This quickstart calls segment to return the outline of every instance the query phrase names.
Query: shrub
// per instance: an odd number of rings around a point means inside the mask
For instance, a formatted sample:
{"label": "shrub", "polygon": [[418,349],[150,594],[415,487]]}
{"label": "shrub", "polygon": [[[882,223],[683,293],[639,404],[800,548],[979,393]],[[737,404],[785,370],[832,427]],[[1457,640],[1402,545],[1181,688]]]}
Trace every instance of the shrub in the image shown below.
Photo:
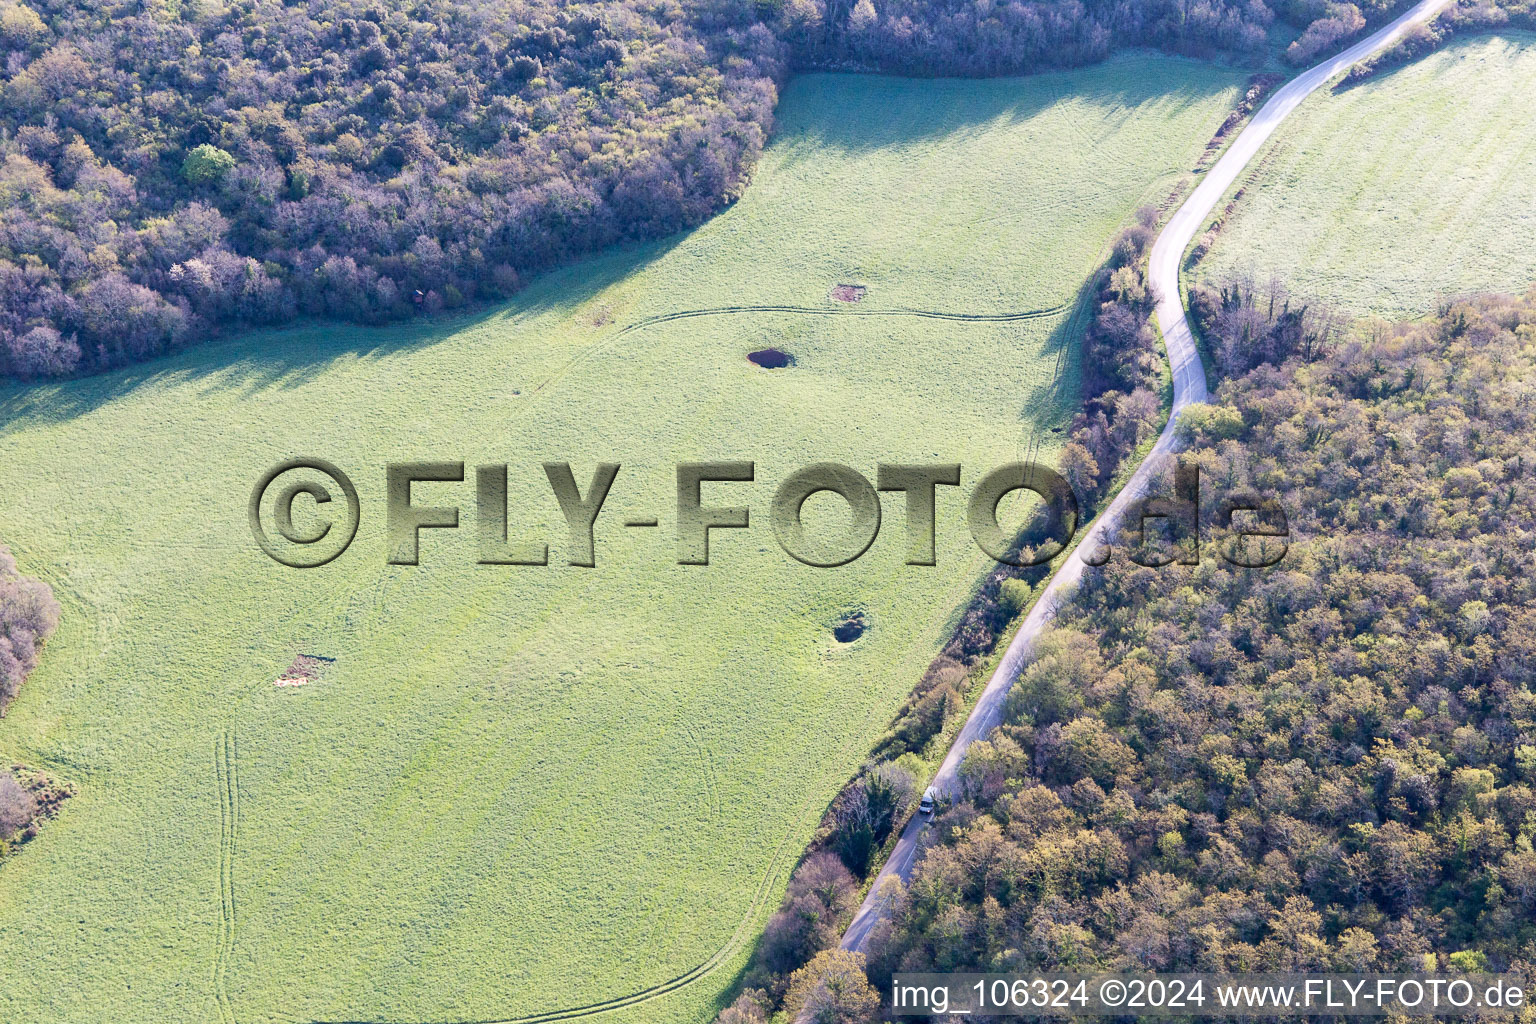
{"label": "shrub", "polygon": [[1016,616],[1028,607],[1034,595],[1034,589],[1028,581],[1017,578],[1007,578],[1002,581],[999,587],[1000,601],[1010,616]]}
{"label": "shrub", "polygon": [[1356,34],[1365,27],[1366,21],[1359,8],[1351,3],[1336,3],[1329,5],[1324,16],[1312,22],[1298,39],[1287,48],[1285,56],[1292,64],[1301,65],[1309,63],[1317,56]]}
{"label": "shrub", "polygon": [[9,772],[0,769],[0,840],[8,840],[29,824],[37,814],[39,809],[36,801],[31,794],[21,787]]}
{"label": "shrub", "polygon": [[45,584],[20,574],[8,549],[0,544],[0,717],[15,696],[26,677],[35,666],[39,649],[58,624],[59,607],[50,590]]}
{"label": "shrub", "polygon": [[803,965],[819,951],[835,944],[856,903],[857,887],[853,877],[835,854],[823,851],[808,858],[794,873],[782,907],[769,919],[756,956],[758,964],[775,974],[785,974]]}
{"label": "shrub", "polygon": [[1240,412],[1232,407],[1197,403],[1191,403],[1180,412],[1176,430],[1179,437],[1187,443],[1199,439],[1211,441],[1229,440],[1241,436],[1245,426]]}
{"label": "shrub", "polygon": [[222,180],[235,167],[236,161],[232,154],[209,144],[202,144],[191,150],[187,155],[182,165],[182,174],[186,181],[194,185],[214,184]]}

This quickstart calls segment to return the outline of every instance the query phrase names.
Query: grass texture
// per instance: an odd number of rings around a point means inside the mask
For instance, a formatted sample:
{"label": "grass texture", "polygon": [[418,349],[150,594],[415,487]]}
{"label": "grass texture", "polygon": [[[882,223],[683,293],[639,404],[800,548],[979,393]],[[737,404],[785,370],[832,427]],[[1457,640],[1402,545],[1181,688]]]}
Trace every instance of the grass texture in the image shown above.
{"label": "grass texture", "polygon": [[[407,1024],[558,1018],[571,1009],[617,1001],[605,1020],[699,1022],[716,1012],[821,813],[938,648],[983,568],[963,521],[963,492],[941,488],[937,567],[906,567],[901,495],[887,495],[880,539],[860,561],[834,570],[800,566],[777,548],[766,514],[773,489],[791,469],[821,460],[845,462],[873,478],[876,462],[962,462],[966,482],[1033,449],[1048,458],[1076,391],[1074,306],[1112,231],[1186,172],[1234,99],[1241,76],[1198,63],[1137,55],[1079,72],[976,83],[817,75],[795,79],[782,100],[778,133],[743,200],[697,231],[541,278],[511,304],[471,315],[375,330],[322,324],[211,343],[155,363],[77,382],[0,391],[0,534],[63,601],[65,622],[0,730],[0,756],[43,767],[80,785],[61,817],[0,872],[0,1019],[57,1023],[380,1021]],[[287,570],[259,553],[246,523],[247,496],[264,469],[295,454],[321,456],[349,472],[361,495],[361,530],[348,552],[322,569]],[[467,482],[417,485],[416,503],[459,505],[461,529],[424,532],[419,567],[385,565],[383,471],[390,461],[464,460]],[[705,504],[748,504],[752,528],[713,534],[711,567],[676,565],[674,462],[755,459],[756,483],[706,485]],[[512,530],[551,542],[549,568],[476,566],[473,466],[508,463]],[[597,568],[568,567],[564,524],[539,466],[569,459],[584,490],[596,461],[623,464],[597,526]],[[321,680],[301,688],[272,685],[300,652],[337,659]],[[793,353],[796,365],[772,372],[750,365],[744,353],[772,343]],[[806,503],[812,529],[835,529],[839,506],[825,494]],[[844,646],[829,631],[857,609],[871,629]],[[837,282],[868,286],[857,306],[828,299]],[[626,518],[658,516],[659,529],[625,529]]]}
{"label": "grass texture", "polygon": [[1351,313],[1397,318],[1431,313],[1441,298],[1479,290],[1523,291],[1536,276],[1536,109],[1529,100],[1536,77],[1536,34],[1515,32],[1459,40],[1413,64],[1378,75],[1353,88],[1315,93],[1282,126],[1239,185],[1244,193],[1196,274],[1215,281],[1236,273],[1281,277],[1295,293]]}

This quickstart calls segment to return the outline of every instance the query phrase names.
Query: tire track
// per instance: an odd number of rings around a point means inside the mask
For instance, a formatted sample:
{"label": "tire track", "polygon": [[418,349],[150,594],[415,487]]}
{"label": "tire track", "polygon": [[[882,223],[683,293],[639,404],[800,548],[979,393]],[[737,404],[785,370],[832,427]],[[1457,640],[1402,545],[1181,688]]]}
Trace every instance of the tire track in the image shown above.
{"label": "tire track", "polygon": [[933,319],[981,323],[1005,323],[1026,321],[1054,316],[1067,308],[1068,304],[1061,303],[1051,307],[987,314],[973,314],[903,308],[869,309],[844,309],[787,305],[729,306],[683,310],[649,316],[629,324],[577,354],[557,372],[530,390],[530,397],[539,394],[546,386],[563,378],[577,365],[602,352],[625,336],[660,324],[698,317],[771,313],[831,317],[879,317],[884,316]]}
{"label": "tire track", "polygon": [[[542,1024],[581,1019],[662,998],[708,975],[732,957],[755,936],[753,924],[775,892],[774,881],[780,874],[795,830],[786,831],[765,868],[748,907],[727,941],[704,961],[665,981],[627,994],[579,1006],[516,1017],[426,1021],[353,1018],[317,1019],[304,1024]],[[214,972],[214,992],[220,1024],[238,1024],[228,989],[227,981],[235,945],[237,916],[234,876],[239,832],[238,746],[234,717],[213,739],[213,752],[220,799],[219,922]],[[719,781],[712,754],[692,724],[683,725],[700,758],[707,794],[717,817],[721,812]],[[256,687],[235,700],[234,712],[257,691]],[[810,808],[809,795],[799,807],[802,814]]]}
{"label": "tire track", "polygon": [[715,769],[712,751],[703,741],[700,731],[691,724],[685,722],[682,727],[695,751],[700,765],[700,780],[704,789],[703,798],[706,809],[717,820],[722,817],[722,807],[718,777]]}
{"label": "tire track", "polygon": [[235,1024],[235,1017],[227,986],[227,977],[235,939],[236,916],[234,873],[238,828],[238,790],[234,730],[233,723],[216,736],[213,743],[216,777],[220,793],[219,924],[214,972],[214,992],[222,1024]]}
{"label": "tire track", "polygon": [[468,1019],[426,1022],[352,1018],[311,1020],[306,1024],[551,1024],[558,1021],[574,1020],[641,1004],[672,993],[707,975],[735,954],[751,936],[753,922],[772,893],[772,884],[784,859],[793,829],[780,842],[754,894],[751,905],[726,943],[707,959],[689,970],[657,985],[615,998],[574,1007],[517,1017]]}
{"label": "tire track", "polygon": [[750,313],[785,313],[834,317],[843,316],[858,317],[888,316],[925,318],[973,322],[1012,322],[1042,318],[1058,313],[1066,307],[1066,302],[1051,307],[989,314],[974,314],[903,308],[872,309],[811,307],[786,305],[730,306],[678,311],[647,317],[628,325],[615,334],[614,338],[659,324],[694,317]]}

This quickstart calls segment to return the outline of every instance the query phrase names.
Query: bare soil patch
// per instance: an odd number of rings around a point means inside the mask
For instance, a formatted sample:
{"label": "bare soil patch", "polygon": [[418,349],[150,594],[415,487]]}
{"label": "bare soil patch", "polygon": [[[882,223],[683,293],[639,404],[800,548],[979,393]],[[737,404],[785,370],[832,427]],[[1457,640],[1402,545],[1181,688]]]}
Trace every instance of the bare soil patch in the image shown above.
{"label": "bare soil patch", "polygon": [[291,664],[273,684],[278,687],[295,687],[307,685],[321,678],[325,671],[333,664],[335,659],[317,655],[301,654],[296,656]]}
{"label": "bare soil patch", "polygon": [[866,296],[867,286],[856,284],[839,283],[831,289],[830,296],[833,300],[843,302],[859,302]]}

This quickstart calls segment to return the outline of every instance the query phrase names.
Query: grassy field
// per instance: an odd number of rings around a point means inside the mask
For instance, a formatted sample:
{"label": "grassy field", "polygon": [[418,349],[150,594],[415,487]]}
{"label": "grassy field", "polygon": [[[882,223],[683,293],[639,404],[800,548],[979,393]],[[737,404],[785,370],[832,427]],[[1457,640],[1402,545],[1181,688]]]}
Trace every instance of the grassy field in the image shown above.
{"label": "grassy field", "polygon": [[1314,93],[1281,127],[1240,185],[1245,193],[1196,274],[1215,280],[1232,273],[1277,274],[1297,292],[1349,312],[1398,317],[1432,312],[1441,296],[1477,290],[1523,290],[1536,276],[1536,107],[1529,101],[1536,76],[1536,35],[1512,33],[1461,40],[1419,61],[1343,91]]}
{"label": "grassy field", "polygon": [[[80,786],[61,817],[0,872],[0,1019],[58,1022],[479,1021],[518,1018],[636,997],[604,1020],[707,1021],[736,975],[818,817],[936,650],[982,568],[955,491],[941,493],[938,567],[905,567],[900,496],[889,496],[880,540],[859,562],[831,571],[802,567],[780,552],[765,521],[769,496],[790,469],[813,462],[961,461],[967,482],[1034,445],[1046,455],[1075,391],[1073,304],[1112,231],[1188,169],[1234,99],[1241,76],[1189,61],[1133,56],[1084,72],[972,83],[810,75],[787,89],[778,134],[743,201],[698,231],[641,250],[612,254],[539,281],[512,304],[468,317],[373,331],[324,325],[215,343],[151,365],[65,385],[0,391],[0,534],[63,601],[64,624],[0,730],[0,756],[43,767]],[[551,540],[549,568],[476,566],[472,483],[418,485],[416,501],[462,506],[461,530],[425,532],[420,567],[384,564],[384,465],[415,458],[510,464],[511,528]],[[319,570],[286,570],[256,550],[244,511],[253,483],[272,464],[299,453],[326,458],[350,473],[362,495],[362,528],[348,553]],[[672,532],[676,460],[755,459],[757,483],[710,486],[705,503],[751,505],[753,528],[714,534],[710,568],[677,566]],[[624,464],[597,526],[597,569],[567,567],[563,525],[538,463],[570,458],[583,488],[597,460]],[[299,652],[337,659],[319,683],[281,690],[272,684]],[[904,309],[968,315],[1046,310],[1007,322],[858,314]],[[793,352],[794,367],[762,371],[743,356],[768,343]],[[872,626],[856,643],[835,643],[830,628],[858,609]],[[857,307],[828,300],[837,282],[868,286]],[[723,312],[623,328],[671,313],[728,308]],[[838,518],[816,498],[806,508],[822,529]],[[661,518],[656,531],[619,525],[643,513]]]}

